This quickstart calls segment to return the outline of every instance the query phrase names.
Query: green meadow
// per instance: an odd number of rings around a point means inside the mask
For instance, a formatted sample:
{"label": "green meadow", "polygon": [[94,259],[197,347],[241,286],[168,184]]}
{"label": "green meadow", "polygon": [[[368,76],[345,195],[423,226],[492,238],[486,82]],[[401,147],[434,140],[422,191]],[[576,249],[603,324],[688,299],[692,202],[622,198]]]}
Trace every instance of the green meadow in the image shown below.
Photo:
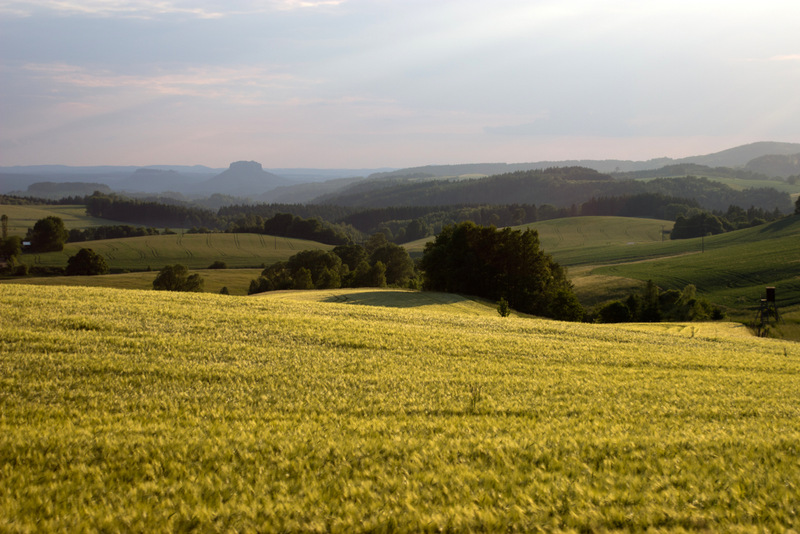
{"label": "green meadow", "polygon": [[[699,294],[724,307],[732,318],[738,321],[752,321],[767,286],[775,287],[785,323],[781,328],[796,331],[792,338],[800,339],[800,218],[795,216],[761,226],[703,238],[671,241],[665,233],[671,231],[672,223],[667,221],[614,217],[581,217],[543,221],[520,227],[538,230],[543,250],[568,269],[580,300],[585,306],[592,307],[609,300],[627,297],[630,293],[639,291],[647,280],[651,280],[664,289],[681,289],[689,284],[696,285]],[[420,240],[407,245],[411,251],[420,254],[426,240]]]}
{"label": "green meadow", "polygon": [[[66,267],[68,258],[76,254],[80,248],[90,248],[103,257],[112,270],[143,271],[149,269],[157,270],[166,265],[179,263],[194,269],[203,269],[216,261],[222,261],[232,268],[255,268],[287,259],[301,250],[314,249],[328,250],[334,247],[311,241],[254,234],[187,234],[180,232],[173,234],[67,243],[62,251],[37,254],[22,254],[21,261],[29,266],[56,267]],[[84,206],[25,206],[1,205],[0,212],[9,216],[9,235],[24,236],[28,229],[33,227],[37,220],[50,216],[61,217],[67,229],[124,224],[104,219],[93,218],[86,215]],[[121,279],[122,287],[127,287],[133,277]]]}
{"label": "green meadow", "polygon": [[4,214],[8,216],[8,235],[24,237],[29,229],[33,227],[38,220],[52,216],[61,218],[67,229],[82,228],[120,224],[127,224],[88,216],[87,217],[85,207],[81,205],[0,205],[0,215]]}
{"label": "green meadow", "polygon": [[24,254],[21,259],[30,266],[46,266],[61,267],[66,266],[68,258],[77,253],[80,248],[90,248],[105,258],[110,268],[132,270],[159,269],[165,265],[179,263],[195,269],[202,269],[217,261],[225,262],[228,267],[257,267],[285,260],[302,250],[315,249],[330,250],[333,246],[305,240],[254,234],[230,234],[226,233],[188,234],[176,234],[148,236],[70,243],[65,244],[63,251],[38,254]]}
{"label": "green meadow", "polygon": [[591,325],[499,316],[493,307],[452,295],[385,290],[281,292],[249,297],[93,288],[2,285],[0,291],[4,323],[0,338],[0,531],[268,531],[272,532],[687,531],[763,532],[796,529],[800,510],[800,350],[796,343],[752,337],[732,323],[672,325]]}
{"label": "green meadow", "polygon": [[[638,292],[646,280],[652,280],[664,289],[681,289],[688,284],[695,285],[700,295],[725,308],[731,319],[744,322],[753,320],[766,286],[776,286],[783,322],[779,327],[791,339],[800,339],[800,280],[797,269],[800,259],[800,217],[792,217],[757,227],[704,238],[670,241],[668,235],[673,223],[659,220],[616,217],[578,217],[543,221],[523,226],[538,230],[542,248],[568,269],[581,302],[588,308]],[[199,271],[206,281],[205,291],[217,292],[224,286],[233,294],[244,295],[251,280],[257,277],[256,268],[286,259],[302,250],[333,248],[316,242],[252,234],[173,234],[67,244],[62,252],[24,255],[21,260],[31,266],[63,267],[81,247],[89,247],[101,254],[112,269],[135,271],[157,270],[168,264],[181,263],[196,271],[204,269],[217,260],[236,271]],[[22,279],[23,283],[103,286],[148,289],[155,274],[144,272],[102,277],[67,279]],[[9,214],[11,223],[28,216],[31,227],[36,218],[46,213],[64,217],[68,227],[83,227],[110,222],[87,218],[78,206],[19,207],[2,206],[4,212],[21,209]],[[411,255],[419,257],[430,237],[404,245]]]}

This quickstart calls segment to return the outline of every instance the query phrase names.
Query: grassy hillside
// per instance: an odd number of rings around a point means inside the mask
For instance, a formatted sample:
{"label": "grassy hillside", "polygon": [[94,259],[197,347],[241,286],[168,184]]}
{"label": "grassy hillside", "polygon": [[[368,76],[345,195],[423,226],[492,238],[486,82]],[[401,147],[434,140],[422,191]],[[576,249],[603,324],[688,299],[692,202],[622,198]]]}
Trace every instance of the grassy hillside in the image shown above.
{"label": "grassy hillside", "polygon": [[[693,253],[650,261],[607,266],[596,269],[597,273],[641,279],[651,279],[667,287],[681,287],[689,283],[696,285],[700,291],[708,292],[759,285],[778,285],[782,283],[797,284],[800,289],[797,266],[800,260],[800,217],[789,217],[773,223],[735,232],[700,239],[684,240],[688,246],[694,248]],[[800,305],[800,293],[788,303]]]}
{"label": "grassy hillside", "polygon": [[795,525],[800,508],[800,429],[800,353],[796,344],[741,336],[732,326],[614,327],[500,317],[491,309],[444,294],[441,299],[398,292],[354,291],[283,293],[255,297],[1,285],[5,324],[0,333],[0,530],[73,531],[432,531],[785,530]]}
{"label": "grassy hillside", "polygon": [[[159,271],[150,271],[92,276],[72,276],[13,278],[0,280],[0,284],[4,283],[47,286],[71,286],[148,290],[152,289],[154,280]],[[251,280],[256,279],[263,269],[243,269],[190,269],[189,274],[198,273],[204,282],[203,292],[219,293],[223,287],[227,287],[231,295],[247,295]]]}
{"label": "grassy hillside", "polygon": [[[581,302],[590,308],[607,301],[626,297],[651,279],[664,289],[681,289],[688,284],[695,285],[702,296],[726,308],[735,320],[752,320],[766,286],[775,286],[786,324],[780,327],[794,339],[800,339],[800,278],[797,273],[800,262],[800,217],[791,217],[769,224],[701,239],[660,241],[661,232],[670,230],[673,224],[665,221],[609,217],[580,217],[539,222],[524,226],[537,229],[543,250],[567,267]],[[420,255],[428,238],[406,245],[411,250]]]}
{"label": "grassy hillside", "polygon": [[[577,217],[536,222],[514,228],[523,229],[530,228],[538,231],[542,249],[555,256],[565,258],[572,254],[585,254],[592,259],[609,247],[638,248],[643,244],[662,243],[662,232],[671,232],[674,222],[651,219],[616,217]],[[421,254],[426,242],[436,239],[432,236],[423,239],[403,244],[410,254]],[[570,266],[578,263],[574,261],[568,263],[558,260]],[[668,240],[669,236],[664,234],[663,239]]]}
{"label": "grassy hillside", "polygon": [[725,306],[732,317],[741,320],[753,320],[766,286],[776,287],[777,302],[784,324],[778,326],[782,334],[800,341],[800,278],[798,268],[800,261],[800,217],[795,216],[755,228],[704,238],[702,245],[700,239],[686,240],[688,245],[696,247],[703,246],[705,251],[647,261],[605,266],[590,270],[588,274],[604,277],[610,276],[641,281],[651,279],[665,289],[678,289],[690,283],[696,285],[700,293],[713,302]]}
{"label": "grassy hillside", "polygon": [[28,229],[33,227],[38,220],[51,216],[55,216],[62,219],[67,229],[103,226],[127,223],[119,223],[105,219],[94,218],[86,215],[84,206],[41,205],[29,206],[7,205],[0,205],[0,215],[4,214],[8,216],[8,234],[24,237]]}
{"label": "grassy hillside", "polygon": [[104,257],[110,268],[136,270],[151,268],[158,269],[165,265],[179,263],[195,269],[207,267],[216,260],[223,261],[230,267],[257,267],[263,263],[267,265],[287,259],[301,250],[316,249],[330,250],[333,246],[305,240],[252,234],[232,234],[215,233],[211,234],[176,234],[93,241],[80,243],[68,243],[61,252],[23,255],[21,259],[30,266],[66,266],[67,260],[81,248],[90,248]]}

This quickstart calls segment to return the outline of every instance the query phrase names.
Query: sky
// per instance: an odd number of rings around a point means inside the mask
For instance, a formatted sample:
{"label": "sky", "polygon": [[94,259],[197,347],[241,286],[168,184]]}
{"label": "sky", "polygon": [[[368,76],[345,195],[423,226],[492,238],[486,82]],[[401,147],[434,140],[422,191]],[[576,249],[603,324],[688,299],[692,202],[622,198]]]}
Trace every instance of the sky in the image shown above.
{"label": "sky", "polygon": [[701,155],[756,141],[800,142],[800,3],[796,0],[17,0],[0,0],[0,165],[204,165],[217,168],[239,160],[257,160],[266,168],[367,168],[486,162],[523,162],[572,159],[643,159]]}

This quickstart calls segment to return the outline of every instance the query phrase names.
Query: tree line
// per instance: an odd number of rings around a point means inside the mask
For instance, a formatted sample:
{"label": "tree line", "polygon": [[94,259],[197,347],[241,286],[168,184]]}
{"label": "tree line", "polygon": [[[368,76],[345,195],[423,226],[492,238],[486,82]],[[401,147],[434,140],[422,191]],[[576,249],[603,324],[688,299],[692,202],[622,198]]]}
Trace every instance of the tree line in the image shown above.
{"label": "tree line", "polygon": [[608,302],[599,308],[596,313],[596,321],[603,323],[640,322],[657,322],[666,321],[675,322],[721,320],[725,317],[722,309],[712,304],[708,300],[697,296],[696,287],[690,284],[684,287],[683,291],[673,290],[662,291],[652,280],[648,280],[641,293],[631,293],[627,299]]}
{"label": "tree line", "polygon": [[79,229],[69,229],[66,241],[67,243],[91,241],[106,239],[111,239],[157,235],[160,235],[159,229],[151,227],[146,227],[126,225],[108,225]]}
{"label": "tree line", "polygon": [[285,289],[332,289],[346,287],[383,287],[390,286],[412,288],[419,288],[419,274],[413,262],[404,248],[387,240],[383,234],[376,234],[369,239],[365,245],[354,244],[340,245],[330,251],[314,250],[301,251],[285,261],[279,262],[265,268],[257,279],[251,281],[248,294]]}
{"label": "tree line", "polygon": [[691,210],[687,213],[678,216],[670,234],[670,239],[686,239],[719,234],[760,225],[782,218],[783,214],[777,211],[769,212],[762,209],[751,207],[747,211],[737,206],[730,206],[726,212],[716,211],[712,213],[698,210]]}
{"label": "tree line", "polygon": [[375,181],[371,184],[359,184],[360,188],[328,198],[328,202],[351,207],[428,206],[483,204],[500,205],[519,203],[567,207],[581,204],[592,198],[631,196],[646,193],[659,193],[667,196],[693,199],[705,210],[724,210],[729,205],[754,206],[769,210],[776,208],[787,212],[791,204],[788,194],[769,187],[736,190],[720,182],[703,177],[687,176],[672,178],[657,178],[649,181],[615,179],[609,175],[579,167],[521,171],[471,180],[454,180],[402,181],[391,184]]}
{"label": "tree line", "polygon": [[176,203],[168,204],[161,202],[146,201],[131,199],[115,195],[108,195],[97,192],[86,199],[85,205],[87,214],[95,217],[156,227],[181,227],[188,228],[193,226],[215,228],[219,228],[219,220],[214,213],[207,209],[192,207]]}

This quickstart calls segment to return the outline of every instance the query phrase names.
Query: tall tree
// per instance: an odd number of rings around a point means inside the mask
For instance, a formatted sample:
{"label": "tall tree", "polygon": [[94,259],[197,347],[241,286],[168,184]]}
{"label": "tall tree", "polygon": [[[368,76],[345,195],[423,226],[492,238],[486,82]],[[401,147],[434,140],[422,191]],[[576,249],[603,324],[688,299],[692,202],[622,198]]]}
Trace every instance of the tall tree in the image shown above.
{"label": "tall tree", "polygon": [[34,251],[39,252],[61,251],[68,237],[68,233],[61,218],[53,216],[49,216],[36,222],[33,229],[29,230],[27,236],[31,243],[31,247]]}
{"label": "tall tree", "polygon": [[22,248],[22,242],[20,236],[13,236],[0,240],[0,257],[11,261],[21,254]]}

